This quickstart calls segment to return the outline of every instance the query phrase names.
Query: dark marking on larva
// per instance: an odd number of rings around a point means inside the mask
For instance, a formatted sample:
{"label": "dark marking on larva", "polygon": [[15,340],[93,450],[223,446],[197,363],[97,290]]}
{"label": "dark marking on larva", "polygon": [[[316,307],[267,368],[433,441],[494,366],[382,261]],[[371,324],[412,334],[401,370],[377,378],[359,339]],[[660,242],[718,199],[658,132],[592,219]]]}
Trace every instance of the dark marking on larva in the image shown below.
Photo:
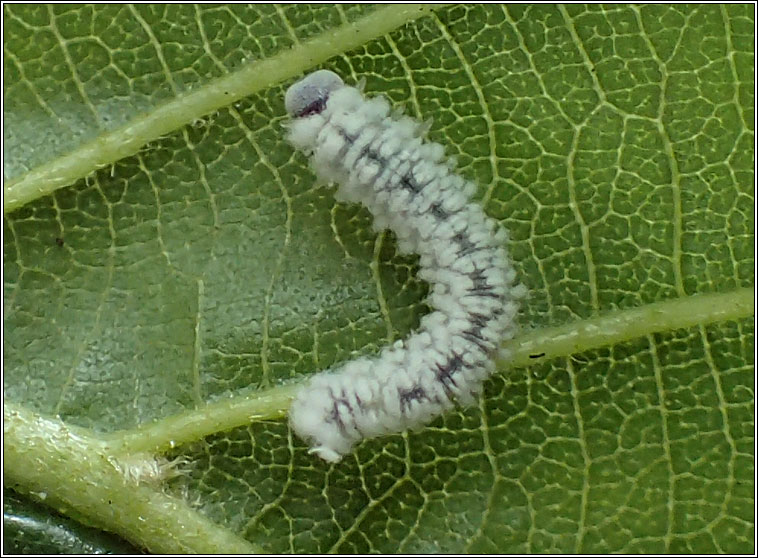
{"label": "dark marking on larva", "polygon": [[460,370],[463,364],[462,358],[453,352],[453,356],[445,363],[436,365],[437,371],[435,374],[436,379],[442,384],[444,389],[449,397],[452,392],[452,388],[449,386],[459,387],[453,376],[454,374]]}
{"label": "dark marking on larva", "polygon": [[488,321],[490,321],[493,317],[484,315],[475,312],[471,312],[468,316],[471,322],[477,326],[481,328],[486,327]]}
{"label": "dark marking on larva", "polygon": [[490,286],[483,274],[484,270],[477,269],[468,276],[472,281],[474,285],[474,289],[486,288]]}
{"label": "dark marking on larva", "polygon": [[453,242],[457,244],[459,247],[456,253],[460,257],[468,255],[477,251],[483,250],[488,248],[484,246],[475,244],[467,237],[463,234],[459,232],[455,234],[452,238]]}
{"label": "dark marking on larva", "polygon": [[342,414],[340,407],[344,405],[347,409],[352,417],[353,415],[352,407],[349,404],[345,399],[340,398],[338,399],[333,399],[332,410],[329,417],[333,423],[337,424],[341,432],[346,435],[347,431],[345,424],[342,418]]}
{"label": "dark marking on larva", "polygon": [[480,328],[471,328],[461,333],[461,336],[467,339],[479,347],[483,352],[487,353],[491,352],[494,348],[493,344],[486,341],[482,338]]}
{"label": "dark marking on larva", "polygon": [[400,179],[400,183],[405,189],[409,190],[414,193],[418,193],[422,190],[417,183],[413,175],[412,170],[408,170]]}
{"label": "dark marking on larva", "polygon": [[432,204],[430,207],[431,212],[439,221],[447,219],[449,215],[442,207],[441,203],[437,202]]}
{"label": "dark marking on larva", "polygon": [[[418,182],[413,174],[411,168],[401,180],[401,184],[402,182],[409,189],[415,193],[418,193],[422,191],[430,184],[434,182],[435,178],[431,178],[422,184]],[[404,179],[409,175],[412,181],[413,187],[407,184]]]}
{"label": "dark marking on larva", "polygon": [[543,353],[531,354],[530,353],[529,358],[534,359],[540,358],[545,356],[546,354],[545,352],[541,352]]}
{"label": "dark marking on larva", "polygon": [[[372,143],[369,143],[362,147],[360,152],[354,164],[354,167],[358,165],[359,161],[364,160],[375,162],[379,165],[379,170],[376,175],[377,177],[383,173],[387,166],[387,162],[373,147]],[[351,144],[359,138],[357,136],[350,141]],[[348,141],[349,136],[345,135],[342,136]]]}
{"label": "dark marking on larva", "polygon": [[332,408],[329,414],[328,422],[335,423],[343,434],[347,435],[347,431],[340,408],[342,406],[347,409],[351,416],[354,417],[354,412],[351,405],[349,403],[344,397],[337,397],[332,388],[329,388],[329,396],[332,401]]}
{"label": "dark marking on larva", "polygon": [[328,97],[322,97],[316,99],[305,107],[301,111],[296,114],[297,117],[304,117],[309,116],[315,114],[320,114],[326,107]]}
{"label": "dark marking on larva", "polygon": [[414,401],[419,401],[422,399],[428,399],[426,391],[420,386],[416,386],[408,390],[398,389],[398,393],[400,401],[401,410],[404,411],[410,408],[411,403]]}
{"label": "dark marking on larva", "polygon": [[496,287],[486,282],[484,283],[474,281],[474,285],[467,290],[468,293],[478,296],[481,296],[491,298],[501,298],[501,295],[493,291]]}

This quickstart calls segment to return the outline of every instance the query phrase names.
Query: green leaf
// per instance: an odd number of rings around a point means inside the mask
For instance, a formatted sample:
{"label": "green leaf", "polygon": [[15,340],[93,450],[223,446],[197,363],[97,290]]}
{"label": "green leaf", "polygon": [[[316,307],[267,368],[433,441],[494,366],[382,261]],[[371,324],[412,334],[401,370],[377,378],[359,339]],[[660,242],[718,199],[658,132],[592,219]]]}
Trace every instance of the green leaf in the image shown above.
{"label": "green leaf", "polygon": [[[433,11],[412,6],[78,5],[5,5],[4,371],[6,485],[80,522],[66,528],[86,546],[93,525],[153,551],[380,552],[754,553],[753,127],[754,19],[750,5],[439,6]],[[523,334],[510,344],[517,357],[489,381],[478,406],[453,412],[419,431],[368,441],[333,467],[310,455],[283,420],[290,394],[310,374],[362,354],[371,354],[411,331],[425,312],[426,285],[416,278],[416,258],[397,255],[392,233],[374,234],[365,209],[336,203],[328,190],[317,189],[307,161],[284,141],[283,93],[292,80],[318,66],[333,69],[352,83],[365,76],[367,94],[383,94],[419,118],[435,117],[430,136],[458,158],[460,172],[480,185],[479,200],[511,231],[511,255],[530,294],[519,315]],[[57,551],[76,550],[69,538]]]}

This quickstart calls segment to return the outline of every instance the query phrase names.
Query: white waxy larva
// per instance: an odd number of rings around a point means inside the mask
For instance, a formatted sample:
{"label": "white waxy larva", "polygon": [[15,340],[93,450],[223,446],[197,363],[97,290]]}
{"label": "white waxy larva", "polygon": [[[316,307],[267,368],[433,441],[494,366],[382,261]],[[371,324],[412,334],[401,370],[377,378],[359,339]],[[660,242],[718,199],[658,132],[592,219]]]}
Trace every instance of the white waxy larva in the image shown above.
{"label": "white waxy larva", "polygon": [[420,254],[420,277],[431,284],[430,303],[436,310],[422,319],[419,329],[406,339],[384,349],[377,357],[357,359],[313,376],[296,396],[290,411],[290,423],[296,434],[311,444],[311,452],[332,463],[340,460],[360,440],[420,427],[458,404],[473,403],[484,380],[494,369],[494,360],[501,342],[514,335],[517,303],[526,290],[515,284],[515,275],[505,247],[507,233],[476,204],[469,201],[475,185],[452,173],[450,164],[444,161],[444,149],[438,144],[423,141],[428,127],[408,117],[390,114],[389,102],[381,97],[366,100],[358,88],[346,86],[336,73],[320,69],[291,86],[285,94],[285,106],[292,119],[287,140],[311,157],[313,167],[320,180],[337,183],[337,200],[363,203],[374,216],[374,229],[390,228],[396,234],[400,251]]}

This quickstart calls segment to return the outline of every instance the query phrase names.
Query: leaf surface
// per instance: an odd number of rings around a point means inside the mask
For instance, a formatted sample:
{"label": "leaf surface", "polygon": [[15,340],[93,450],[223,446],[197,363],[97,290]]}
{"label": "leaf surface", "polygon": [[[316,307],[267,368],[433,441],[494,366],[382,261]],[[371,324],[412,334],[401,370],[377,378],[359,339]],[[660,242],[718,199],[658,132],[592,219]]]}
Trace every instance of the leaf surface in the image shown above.
{"label": "leaf surface", "polygon": [[[283,93],[292,80],[314,67],[293,65],[290,78],[205,116],[187,111],[186,125],[143,146],[141,150],[24,206],[4,217],[5,339],[5,398],[27,408],[97,432],[121,432],[284,384],[406,337],[425,312],[426,285],[416,278],[417,258],[397,255],[392,233],[374,234],[365,209],[336,203],[329,190],[317,189],[306,159],[284,141]],[[530,293],[519,318],[525,335],[663,301],[753,288],[753,171],[753,13],[749,6],[484,6],[442,8],[324,63],[352,83],[365,76],[367,94],[383,94],[415,116],[435,119],[430,135],[458,159],[459,171],[479,185],[479,200],[510,230],[513,261]],[[533,366],[502,370],[488,382],[479,406],[450,413],[420,431],[365,442],[342,463],[331,467],[313,457],[282,420],[271,418],[200,437],[169,452],[185,462],[166,488],[213,522],[270,552],[753,553],[753,311],[728,321],[660,332],[651,329],[619,343],[593,350],[589,331],[569,357],[535,358]],[[103,135],[116,139],[133,122],[221,78],[360,21],[382,18],[373,7],[208,5],[64,6],[5,5],[5,177],[8,182],[76,153]]]}

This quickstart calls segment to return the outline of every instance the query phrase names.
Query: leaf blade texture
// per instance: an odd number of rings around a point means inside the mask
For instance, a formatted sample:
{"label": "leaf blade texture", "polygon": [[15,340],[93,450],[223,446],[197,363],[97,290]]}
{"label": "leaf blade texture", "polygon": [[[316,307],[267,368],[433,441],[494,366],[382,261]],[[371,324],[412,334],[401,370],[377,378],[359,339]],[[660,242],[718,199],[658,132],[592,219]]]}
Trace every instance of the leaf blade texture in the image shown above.
{"label": "leaf blade texture", "polygon": [[[5,336],[5,398],[99,434],[132,429],[249,393],[260,393],[359,355],[371,354],[411,331],[425,312],[426,285],[415,277],[416,259],[397,255],[392,235],[372,233],[369,214],[316,188],[306,160],[283,141],[285,87],[312,67],[302,60],[280,81],[151,141],[132,154],[10,212],[4,218]],[[323,65],[400,105],[415,116],[435,119],[430,135],[458,159],[459,171],[479,184],[478,199],[512,234],[511,254],[530,293],[520,317],[525,336],[660,302],[753,288],[753,12],[746,6],[535,6],[445,6],[332,56]],[[580,340],[572,354],[507,369],[488,382],[479,407],[451,413],[421,431],[367,442],[335,469],[316,462],[288,431],[285,421],[271,418],[203,437],[168,452],[186,459],[182,475],[167,481],[166,491],[193,502],[205,517],[270,552],[552,552],[749,553],[753,550],[753,332],[751,311],[728,321],[640,334],[602,348]],[[5,6],[5,181],[39,169],[211,82],[372,16],[372,7],[292,6]]]}

